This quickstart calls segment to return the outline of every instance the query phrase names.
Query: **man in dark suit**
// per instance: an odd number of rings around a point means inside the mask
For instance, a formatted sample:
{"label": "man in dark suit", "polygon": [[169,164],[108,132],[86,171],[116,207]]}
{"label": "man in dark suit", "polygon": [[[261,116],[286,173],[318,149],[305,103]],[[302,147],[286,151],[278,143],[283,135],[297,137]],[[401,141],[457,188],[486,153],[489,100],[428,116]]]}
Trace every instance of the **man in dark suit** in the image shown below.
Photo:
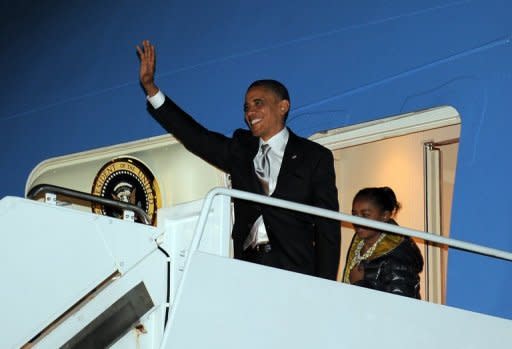
{"label": "man in dark suit", "polygon": [[[297,136],[284,126],[290,107],[290,99],[286,87],[275,80],[258,80],[251,84],[246,93],[244,107],[245,119],[251,131],[237,129],[231,138],[208,130],[198,123],[158,89],[154,82],[155,60],[155,48],[148,41],[144,41],[142,47],[137,47],[140,59],[140,82],[147,95],[149,111],[162,126],[184,144],[187,149],[211,164],[230,174],[233,188],[337,211],[339,209],[332,153],[327,149],[318,144]],[[340,224],[336,221],[237,199],[234,200],[235,220],[232,234],[234,245],[235,258],[279,268],[330,279],[336,279],[340,252]]]}

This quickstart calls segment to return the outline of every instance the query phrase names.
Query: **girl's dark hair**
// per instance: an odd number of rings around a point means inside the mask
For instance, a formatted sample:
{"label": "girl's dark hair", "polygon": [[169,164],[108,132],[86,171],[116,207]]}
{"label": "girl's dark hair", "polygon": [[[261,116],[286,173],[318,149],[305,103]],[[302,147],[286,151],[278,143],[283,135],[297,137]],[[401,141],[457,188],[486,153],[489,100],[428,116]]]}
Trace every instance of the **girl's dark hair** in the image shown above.
{"label": "girl's dark hair", "polygon": [[401,207],[400,203],[398,202],[395,194],[393,190],[389,187],[371,187],[362,189],[355,195],[353,201],[364,199],[369,200],[383,211],[387,211],[391,212],[391,216],[397,213],[397,212]]}

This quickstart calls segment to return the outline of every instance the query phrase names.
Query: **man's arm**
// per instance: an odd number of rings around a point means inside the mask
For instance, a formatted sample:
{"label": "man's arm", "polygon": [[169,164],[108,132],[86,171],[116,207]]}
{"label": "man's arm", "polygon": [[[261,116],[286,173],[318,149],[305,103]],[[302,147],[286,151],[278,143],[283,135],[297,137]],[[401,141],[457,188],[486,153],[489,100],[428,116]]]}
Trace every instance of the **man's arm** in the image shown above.
{"label": "man's arm", "polygon": [[230,172],[232,162],[230,153],[232,139],[218,133],[210,131],[197,122],[170,99],[167,96],[163,105],[157,109],[148,106],[149,111],[152,115],[163,127],[183,144],[189,151],[225,172]]}
{"label": "man's arm", "polygon": [[[315,216],[315,225],[316,229],[315,234],[316,274],[317,276],[333,280],[337,278],[340,254],[340,245],[341,241],[340,232],[340,221],[323,218]],[[339,211],[338,197],[335,178],[334,163],[333,157],[331,152],[324,148],[319,160],[313,176],[313,190],[314,200],[313,205],[323,208],[335,211]]]}
{"label": "man's arm", "polygon": [[193,119],[189,114],[184,111],[169,98],[162,94],[155,83],[155,72],[156,58],[155,47],[148,40],[144,40],[141,47],[136,47],[140,60],[139,77],[141,85],[145,91],[149,102],[148,109],[153,116],[168,132],[173,134],[187,149],[204,160],[226,172],[230,172],[230,149],[231,139],[221,134],[210,131]]}

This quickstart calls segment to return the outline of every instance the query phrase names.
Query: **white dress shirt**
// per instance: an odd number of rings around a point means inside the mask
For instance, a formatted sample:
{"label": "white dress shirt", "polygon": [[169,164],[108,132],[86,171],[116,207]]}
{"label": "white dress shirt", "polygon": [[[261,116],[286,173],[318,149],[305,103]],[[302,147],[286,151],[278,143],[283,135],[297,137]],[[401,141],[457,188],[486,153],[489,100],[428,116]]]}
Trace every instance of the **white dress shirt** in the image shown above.
{"label": "white dress shirt", "polygon": [[150,97],[148,96],[146,97],[148,101],[152,106],[155,109],[157,109],[164,104],[165,100],[165,95],[159,90],[154,96]]}

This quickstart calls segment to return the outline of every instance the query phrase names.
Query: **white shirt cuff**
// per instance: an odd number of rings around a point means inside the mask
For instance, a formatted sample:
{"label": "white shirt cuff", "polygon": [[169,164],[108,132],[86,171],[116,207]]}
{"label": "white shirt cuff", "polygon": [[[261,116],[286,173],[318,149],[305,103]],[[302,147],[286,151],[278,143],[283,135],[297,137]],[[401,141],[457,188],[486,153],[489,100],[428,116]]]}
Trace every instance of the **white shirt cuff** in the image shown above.
{"label": "white shirt cuff", "polygon": [[147,101],[151,104],[154,109],[157,109],[164,104],[165,100],[165,95],[159,90],[155,95],[151,97],[147,96]]}

